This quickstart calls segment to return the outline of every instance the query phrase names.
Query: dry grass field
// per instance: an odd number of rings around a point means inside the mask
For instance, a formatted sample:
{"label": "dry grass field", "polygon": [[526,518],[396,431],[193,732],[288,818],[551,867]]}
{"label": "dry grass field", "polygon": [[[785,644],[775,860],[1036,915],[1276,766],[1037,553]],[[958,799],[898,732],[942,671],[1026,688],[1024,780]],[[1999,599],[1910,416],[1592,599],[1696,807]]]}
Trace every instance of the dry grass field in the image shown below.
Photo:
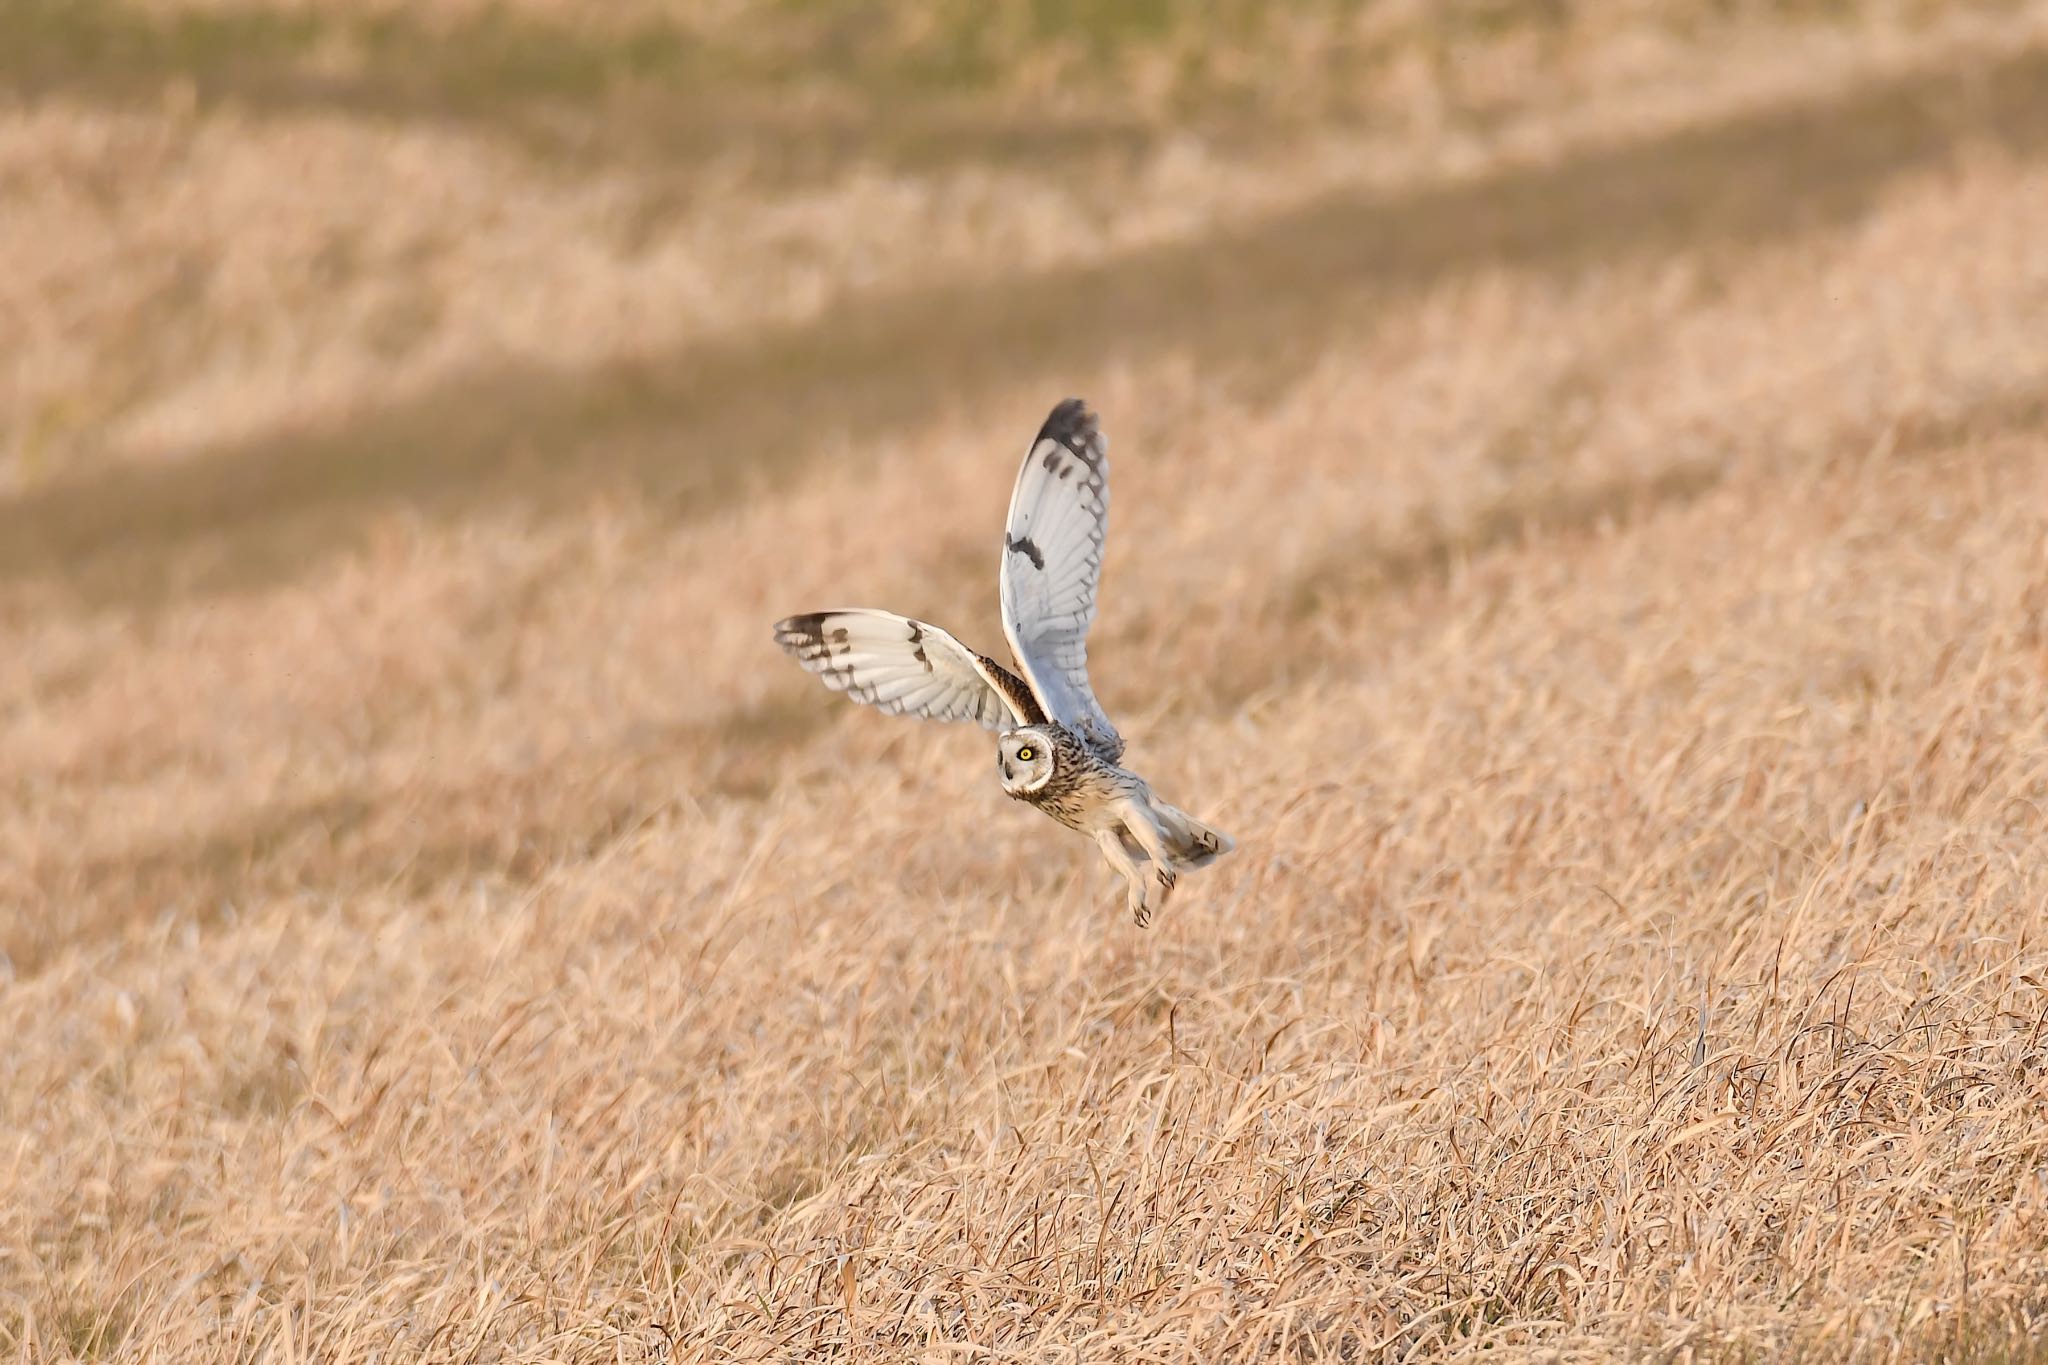
{"label": "dry grass field", "polygon": [[[8,0],[0,16],[0,1350],[25,1361],[353,1361],[2048,1361],[2048,8],[2036,3],[1225,0],[1206,6],[637,0],[590,19],[564,0]],[[882,718],[827,695],[770,644],[778,615],[848,602],[903,609],[995,646],[998,529],[1022,443],[1068,392],[1104,414],[1115,477],[1095,680],[1142,773],[1241,844],[1140,932],[1091,846],[1000,795],[985,734]]]}

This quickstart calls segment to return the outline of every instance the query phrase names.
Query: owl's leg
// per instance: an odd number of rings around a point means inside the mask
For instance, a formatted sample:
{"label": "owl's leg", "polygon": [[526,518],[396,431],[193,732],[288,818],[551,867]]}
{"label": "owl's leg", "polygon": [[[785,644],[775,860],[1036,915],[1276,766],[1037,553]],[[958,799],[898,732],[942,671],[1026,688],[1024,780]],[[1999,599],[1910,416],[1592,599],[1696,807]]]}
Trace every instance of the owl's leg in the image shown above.
{"label": "owl's leg", "polygon": [[1148,925],[1151,913],[1148,891],[1148,880],[1137,862],[1125,848],[1121,828],[1115,826],[1097,832],[1095,838],[1106,862],[1126,880],[1127,906],[1139,928]]}
{"label": "owl's leg", "polygon": [[1123,825],[1147,854],[1153,866],[1152,873],[1163,893],[1170,893],[1176,884],[1177,876],[1168,847],[1165,833],[1152,813],[1143,803],[1133,799],[1125,799],[1120,812]]}

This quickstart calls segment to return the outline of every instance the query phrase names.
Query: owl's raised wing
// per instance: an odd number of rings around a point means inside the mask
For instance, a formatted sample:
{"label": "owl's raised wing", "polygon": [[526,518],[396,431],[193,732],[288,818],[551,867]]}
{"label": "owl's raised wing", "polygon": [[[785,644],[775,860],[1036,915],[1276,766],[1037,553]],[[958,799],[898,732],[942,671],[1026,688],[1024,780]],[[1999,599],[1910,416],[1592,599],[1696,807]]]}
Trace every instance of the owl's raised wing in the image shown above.
{"label": "owl's raised wing", "polygon": [[1106,535],[1108,502],[1106,445],[1095,416],[1080,399],[1069,398],[1053,409],[1026,454],[1010,503],[1000,577],[1004,629],[1020,667],[1047,716],[1068,727],[1109,763],[1119,761],[1125,745],[1094,695],[1087,675],[1086,636],[1096,614],[1096,599]]}
{"label": "owl's raised wing", "polygon": [[970,649],[940,628],[887,612],[853,607],[803,614],[780,621],[774,628],[775,641],[829,688],[893,714],[907,714],[929,719],[974,721],[990,729],[1042,722],[1045,718],[1026,684],[1009,670]]}

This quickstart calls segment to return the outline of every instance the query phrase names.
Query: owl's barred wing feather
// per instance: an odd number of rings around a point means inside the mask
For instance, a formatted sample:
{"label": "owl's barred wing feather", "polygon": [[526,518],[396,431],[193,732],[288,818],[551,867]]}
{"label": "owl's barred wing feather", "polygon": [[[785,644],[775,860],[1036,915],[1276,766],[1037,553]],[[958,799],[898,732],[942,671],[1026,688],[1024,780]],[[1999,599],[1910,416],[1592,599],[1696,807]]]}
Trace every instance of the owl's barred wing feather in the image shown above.
{"label": "owl's barred wing feather", "polygon": [[937,627],[879,610],[853,608],[801,614],[777,623],[775,642],[833,690],[892,714],[907,714],[929,719],[974,721],[991,730],[1045,719],[1022,680]]}
{"label": "owl's barred wing feather", "polygon": [[1108,498],[1106,444],[1094,415],[1080,399],[1067,399],[1053,409],[1024,458],[1010,505],[999,580],[1005,633],[1034,694],[1048,717],[1070,728],[1108,763],[1119,761],[1125,745],[1093,693],[1087,673],[1086,636],[1093,621],[1106,535]]}

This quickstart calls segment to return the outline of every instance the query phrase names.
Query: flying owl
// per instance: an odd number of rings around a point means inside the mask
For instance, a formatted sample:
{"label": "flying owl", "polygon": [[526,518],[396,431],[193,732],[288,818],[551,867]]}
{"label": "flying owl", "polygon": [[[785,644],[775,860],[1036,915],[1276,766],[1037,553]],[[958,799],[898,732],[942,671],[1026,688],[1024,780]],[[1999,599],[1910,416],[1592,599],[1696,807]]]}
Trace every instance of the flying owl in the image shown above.
{"label": "flying owl", "polygon": [[1019,673],[968,647],[938,627],[879,610],[850,607],[791,616],[775,626],[775,641],[833,690],[891,713],[941,720],[971,720],[999,732],[997,759],[1004,791],[1095,841],[1109,866],[1125,879],[1128,907],[1141,928],[1173,889],[1179,872],[1205,866],[1233,849],[1234,841],[1157,798],[1143,779],[1119,765],[1126,746],[1092,691],[1086,668],[1086,635],[1093,621],[1107,526],[1107,447],[1093,413],[1077,398],[1054,407],[1025,456],[1010,503],[999,580],[1004,630]]}

